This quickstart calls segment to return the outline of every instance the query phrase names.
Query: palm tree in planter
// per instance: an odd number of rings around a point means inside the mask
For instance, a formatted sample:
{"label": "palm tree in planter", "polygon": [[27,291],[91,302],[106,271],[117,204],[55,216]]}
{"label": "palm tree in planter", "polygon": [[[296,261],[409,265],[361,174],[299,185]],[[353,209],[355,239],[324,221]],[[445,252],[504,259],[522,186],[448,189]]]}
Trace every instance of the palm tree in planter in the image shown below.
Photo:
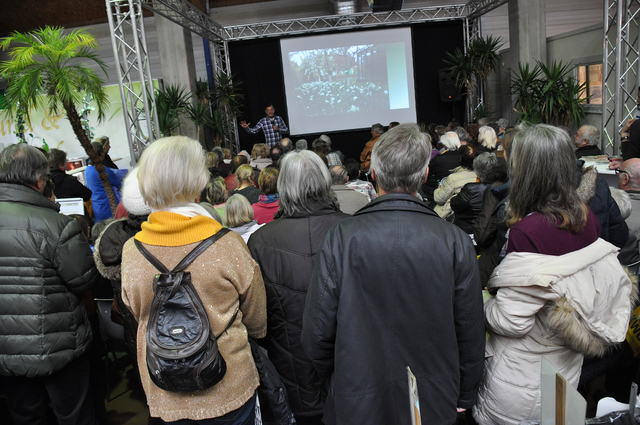
{"label": "palm tree in planter", "polygon": [[28,33],[14,32],[0,40],[0,49],[8,51],[10,60],[0,63],[0,76],[6,80],[8,85],[5,95],[7,107],[4,114],[13,115],[19,105],[26,111],[48,107],[55,113],[63,108],[77,138],[95,167],[104,186],[113,215],[117,205],[116,198],[104,166],[92,147],[88,134],[84,130],[76,105],[82,105],[86,95],[91,95],[96,102],[99,122],[104,120],[108,102],[102,81],[95,71],[79,61],[88,59],[98,64],[106,76],[106,65],[91,51],[97,47],[95,37],[83,30],[75,30],[66,35],[61,27],[47,27]]}

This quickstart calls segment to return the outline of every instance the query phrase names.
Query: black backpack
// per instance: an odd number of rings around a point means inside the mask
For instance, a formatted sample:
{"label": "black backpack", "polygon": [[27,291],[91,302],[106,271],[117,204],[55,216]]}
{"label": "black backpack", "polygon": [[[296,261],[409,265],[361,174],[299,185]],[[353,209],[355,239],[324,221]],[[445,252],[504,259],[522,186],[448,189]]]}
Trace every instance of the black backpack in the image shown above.
{"label": "black backpack", "polygon": [[[203,241],[170,271],[145,248],[139,241],[135,239],[135,245],[144,257],[162,273],[155,276],[153,282],[154,298],[151,306],[146,333],[147,365],[151,378],[158,387],[170,392],[190,392],[208,389],[220,382],[226,373],[226,363],[218,350],[216,337],[212,334],[207,313],[191,281],[191,273],[182,271],[210,246],[230,230],[222,228],[218,233]],[[238,312],[236,312],[222,334],[227,330],[236,319]]]}

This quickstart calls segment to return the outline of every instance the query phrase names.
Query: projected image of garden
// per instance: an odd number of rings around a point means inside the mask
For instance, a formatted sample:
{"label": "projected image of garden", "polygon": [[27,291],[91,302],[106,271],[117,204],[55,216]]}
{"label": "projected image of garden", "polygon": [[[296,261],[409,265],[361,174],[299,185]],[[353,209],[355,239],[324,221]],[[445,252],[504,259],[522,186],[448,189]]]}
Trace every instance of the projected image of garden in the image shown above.
{"label": "projected image of garden", "polygon": [[310,50],[289,53],[289,62],[294,83],[295,104],[288,108],[296,114],[308,117],[355,113],[389,109],[389,93],[387,69],[386,46],[370,44],[344,47]]}

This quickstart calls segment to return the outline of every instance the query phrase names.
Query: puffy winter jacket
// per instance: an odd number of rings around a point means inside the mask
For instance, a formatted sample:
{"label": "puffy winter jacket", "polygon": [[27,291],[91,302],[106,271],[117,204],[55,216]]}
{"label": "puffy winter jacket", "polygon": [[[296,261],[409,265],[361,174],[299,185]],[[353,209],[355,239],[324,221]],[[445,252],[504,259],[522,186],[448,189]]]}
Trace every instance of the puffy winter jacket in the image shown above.
{"label": "puffy winter jacket", "polygon": [[284,216],[266,224],[251,235],[248,245],[251,253],[260,266],[267,294],[267,345],[269,356],[281,377],[287,389],[292,410],[296,416],[306,416],[322,414],[328,386],[328,382],[320,377],[302,348],[300,338],[307,290],[311,281],[311,275],[320,243],[326,232],[336,223],[350,216],[339,211],[337,207],[318,204],[314,204],[311,212],[303,212],[290,216]]}
{"label": "puffy winter jacket", "polygon": [[2,239],[0,252],[0,375],[33,377],[48,375],[59,370],[88,350],[91,339],[91,329],[87,319],[87,313],[80,296],[84,292],[89,291],[99,276],[94,264],[91,251],[78,222],[59,213],[59,204],[52,202],[30,187],[14,184],[0,183],[0,232]]}
{"label": "puffy winter jacket", "polygon": [[473,411],[475,420],[481,425],[498,424],[518,424],[526,420],[541,420],[540,396],[541,392],[540,372],[542,357],[547,358],[572,386],[577,387],[584,355],[602,356],[609,347],[624,340],[637,291],[616,258],[617,248],[604,240],[599,239],[585,248],[560,256],[515,252],[508,254],[492,274],[488,290],[498,290],[496,297],[484,305],[486,325],[490,336],[486,345],[485,374],[478,395],[478,402]]}
{"label": "puffy winter jacket", "polygon": [[[595,167],[588,167],[577,174],[577,191],[579,198],[589,206],[596,216],[601,226],[601,238],[615,245],[620,248],[624,247],[628,240],[629,235],[629,231],[626,223],[621,216],[618,205],[612,197],[608,186],[604,179],[599,176]],[[577,161],[578,167],[582,169],[583,161]]]}
{"label": "puffy winter jacket", "polygon": [[502,184],[497,183],[486,189],[483,198],[483,204],[480,212],[473,225],[474,239],[481,253],[479,260],[479,266],[482,288],[486,287],[492,272],[502,259],[500,256],[501,251],[506,242],[506,234],[508,229],[506,223],[506,207],[510,186],[510,181]]}
{"label": "puffy winter jacket", "polygon": [[460,192],[460,191],[465,184],[475,182],[477,178],[477,176],[473,170],[469,170],[458,166],[434,192],[434,199],[437,205],[434,209],[437,214],[442,218],[447,218],[452,212],[450,204],[451,199]]}

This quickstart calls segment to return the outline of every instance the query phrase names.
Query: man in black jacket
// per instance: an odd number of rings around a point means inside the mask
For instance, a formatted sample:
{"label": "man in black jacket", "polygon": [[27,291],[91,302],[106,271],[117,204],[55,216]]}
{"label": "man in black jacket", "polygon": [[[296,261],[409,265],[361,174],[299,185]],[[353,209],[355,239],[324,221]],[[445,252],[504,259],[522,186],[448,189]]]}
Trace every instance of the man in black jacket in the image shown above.
{"label": "man in black jacket", "polygon": [[415,195],[427,176],[431,147],[426,137],[415,124],[403,124],[384,134],[374,146],[371,163],[372,175],[377,182],[381,196],[348,218],[334,225],[327,233],[318,253],[306,301],[301,340],[307,354],[320,374],[332,379],[323,419],[325,424],[410,424],[409,392],[406,366],[410,367],[417,380],[422,424],[454,424],[457,413],[473,406],[482,374],[485,342],[481,292],[475,251],[469,237],[458,227],[441,219]]}
{"label": "man in black jacket", "polygon": [[5,390],[14,425],[45,423],[49,402],[61,424],[93,424],[95,420],[89,390],[89,361],[86,355],[91,341],[91,331],[81,293],[89,291],[98,278],[91,251],[78,222],[58,212],[60,206],[42,195],[49,169],[46,157],[37,149],[26,144],[9,145],[0,155],[0,232],[2,239],[0,246],[0,356],[0,384]]}

